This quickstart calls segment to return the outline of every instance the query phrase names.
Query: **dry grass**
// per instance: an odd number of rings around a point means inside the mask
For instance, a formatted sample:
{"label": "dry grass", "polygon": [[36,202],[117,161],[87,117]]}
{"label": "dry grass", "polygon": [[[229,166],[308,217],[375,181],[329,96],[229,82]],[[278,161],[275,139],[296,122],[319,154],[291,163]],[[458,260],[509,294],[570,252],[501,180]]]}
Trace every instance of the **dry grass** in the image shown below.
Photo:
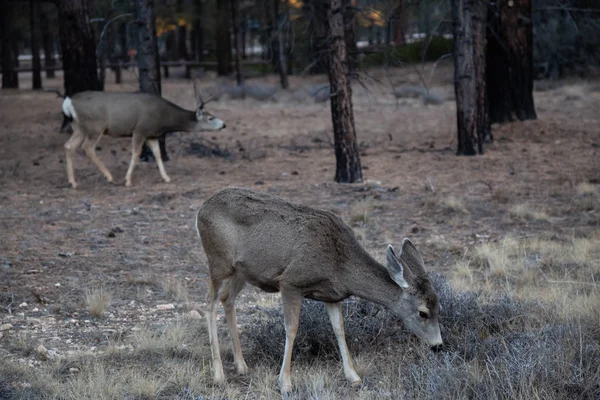
{"label": "dry grass", "polygon": [[468,214],[469,212],[465,206],[462,200],[454,196],[445,196],[440,202],[442,209],[445,213],[464,214]]}
{"label": "dry grass", "polygon": [[101,287],[100,288],[89,290],[86,293],[85,298],[87,309],[90,314],[95,317],[102,317],[108,309],[113,296],[102,287]]}
{"label": "dry grass", "polygon": [[549,215],[543,210],[539,207],[533,206],[529,204],[519,204],[512,207],[509,211],[509,215],[513,218],[520,221],[528,221],[547,222],[551,221]]}
{"label": "dry grass", "polygon": [[170,298],[178,302],[188,302],[189,298],[189,292],[187,287],[185,283],[178,279],[169,278],[165,280],[162,284],[162,288],[165,294]]}
{"label": "dry grass", "polygon": [[581,196],[592,196],[599,195],[600,191],[598,185],[594,185],[587,182],[582,182],[576,186],[576,193]]}
{"label": "dry grass", "polygon": [[363,225],[368,222],[370,213],[375,207],[375,200],[371,197],[367,197],[352,203],[350,210],[350,220],[351,224],[358,225]]}

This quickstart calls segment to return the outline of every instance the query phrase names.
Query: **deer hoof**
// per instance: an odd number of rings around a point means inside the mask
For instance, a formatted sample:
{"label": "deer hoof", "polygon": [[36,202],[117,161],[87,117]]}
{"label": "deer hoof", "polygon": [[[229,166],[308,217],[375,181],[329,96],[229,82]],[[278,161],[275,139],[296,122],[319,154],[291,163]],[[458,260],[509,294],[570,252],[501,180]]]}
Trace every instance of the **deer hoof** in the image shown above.
{"label": "deer hoof", "polygon": [[132,186],[131,181],[126,181],[125,184],[126,187],[130,187]]}
{"label": "deer hoof", "polygon": [[106,179],[108,183],[113,183],[113,177],[109,175],[110,176],[106,176]]}
{"label": "deer hoof", "polygon": [[78,185],[77,184],[77,183],[73,181],[74,182],[70,182],[70,183],[72,187],[72,189],[76,189]]}
{"label": "deer hoof", "polygon": [[236,365],[236,367],[237,373],[241,375],[246,375],[248,372],[248,368],[245,362],[243,362]]}

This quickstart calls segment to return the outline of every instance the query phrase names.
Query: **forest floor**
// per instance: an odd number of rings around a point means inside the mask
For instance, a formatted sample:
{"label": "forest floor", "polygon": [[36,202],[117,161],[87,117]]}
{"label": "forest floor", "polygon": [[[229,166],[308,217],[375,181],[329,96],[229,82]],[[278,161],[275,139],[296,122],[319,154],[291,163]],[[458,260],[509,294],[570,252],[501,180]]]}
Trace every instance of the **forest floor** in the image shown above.
{"label": "forest floor", "polygon": [[[166,142],[171,160],[164,164],[173,182],[164,184],[154,163],[138,163],[131,188],[122,183],[130,158],[130,139],[102,138],[97,153],[117,180],[110,185],[79,149],[74,162],[78,189],[71,189],[66,178],[63,146],[69,135],[57,133],[62,121],[61,100],[53,93],[6,89],[0,92],[0,356],[0,398],[277,398],[276,376],[283,349],[278,296],[247,287],[238,300],[238,321],[251,374],[246,378],[235,375],[224,319],[220,310],[221,339],[228,383],[221,388],[211,383],[210,353],[202,316],[206,291],[206,260],[194,228],[195,213],[205,199],[221,188],[239,185],[338,213],[355,231],[367,250],[382,262],[386,244],[399,245],[405,236],[415,243],[450,306],[440,321],[450,346],[442,355],[429,355],[402,327],[402,323],[383,312],[365,311],[365,304],[352,300],[347,305],[349,342],[365,384],[357,390],[345,383],[330,330],[300,330],[317,342],[296,351],[292,377],[298,398],[425,398],[432,396],[486,398],[505,391],[507,396],[600,398],[600,142],[600,82],[577,80],[541,83],[535,93],[537,120],[493,126],[494,142],[485,145],[484,156],[455,157],[456,129],[451,67],[441,65],[428,83],[447,99],[438,105],[427,105],[415,97],[394,98],[390,86],[418,85],[419,76],[413,68],[372,71],[365,87],[354,85],[354,107],[364,184],[334,184],[335,165],[329,103],[316,101],[306,92],[326,83],[326,77],[291,77],[292,90],[265,101],[224,97],[207,105],[209,111],[228,123],[225,131],[171,135]],[[566,327],[559,341],[564,357],[540,350],[538,369],[546,364],[563,369],[540,377],[498,366],[517,362],[523,370],[532,357],[515,353],[515,332],[537,341],[558,324]],[[494,360],[486,346],[471,355],[464,339],[471,324],[478,324],[478,340],[499,339],[510,361]],[[163,96],[184,107],[194,108],[193,85],[176,77],[163,82]],[[126,71],[124,85],[106,84],[106,90],[135,91],[136,75]],[[276,76],[251,79],[247,84],[277,87]],[[205,94],[214,92],[216,79],[207,76],[200,81]],[[324,315],[307,320],[322,326],[325,313],[311,303],[304,309]],[[482,313],[465,322],[466,304]],[[61,79],[43,81],[46,88],[62,87]],[[512,302],[504,311],[484,308]],[[201,144],[221,154],[203,154]],[[494,323],[483,322],[485,315],[499,317]],[[460,297],[475,292],[475,299]]]}

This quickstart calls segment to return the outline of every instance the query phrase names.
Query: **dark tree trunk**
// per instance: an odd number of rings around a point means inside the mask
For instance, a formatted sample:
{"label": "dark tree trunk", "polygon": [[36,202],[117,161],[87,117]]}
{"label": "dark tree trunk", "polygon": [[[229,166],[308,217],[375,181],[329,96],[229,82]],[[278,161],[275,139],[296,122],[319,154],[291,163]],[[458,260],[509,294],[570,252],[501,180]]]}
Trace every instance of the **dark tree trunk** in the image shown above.
{"label": "dark tree trunk", "polygon": [[239,12],[238,7],[238,0],[230,0],[231,21],[232,23],[234,40],[235,48],[235,65],[236,81],[238,86],[243,86],[243,77],[241,67],[241,41],[238,16]]}
{"label": "dark tree trunk", "polygon": [[30,26],[32,62],[32,89],[37,90],[42,89],[41,68],[41,62],[39,48],[40,33],[39,30],[39,3],[34,0],[30,0]]}
{"label": "dark tree trunk", "polygon": [[87,90],[103,90],[98,74],[94,33],[89,21],[92,9],[88,0],[59,0],[58,5],[59,27],[61,50],[63,63],[65,96],[70,96],[76,93]]}
{"label": "dark tree trunk", "polygon": [[232,52],[230,27],[231,23],[230,18],[230,12],[228,12],[228,7],[227,1],[221,0],[217,2],[217,12],[216,43],[217,69],[217,73],[222,76],[230,75],[232,71]]}
{"label": "dark tree trunk", "polygon": [[483,151],[483,140],[488,123],[486,117],[481,115],[485,113],[485,68],[484,64],[485,24],[487,9],[487,1],[481,0],[453,0],[452,5],[454,20],[454,37],[455,49],[454,53],[455,71],[455,89],[457,109],[457,124],[458,142],[457,155],[473,155]]}
{"label": "dark tree trunk", "polygon": [[189,60],[189,54],[187,48],[187,40],[186,42],[187,34],[187,29],[186,25],[178,26],[178,35],[177,40],[178,52],[177,56],[178,60]]}
{"label": "dark tree trunk", "polygon": [[41,12],[40,15],[40,26],[42,38],[42,42],[44,53],[44,67],[46,68],[45,72],[46,78],[55,78],[55,72],[54,68],[56,64],[54,56],[54,38],[52,33],[50,29],[48,18],[45,12]]}
{"label": "dark tree trunk", "polygon": [[356,36],[356,10],[352,5],[351,0],[343,0],[344,35],[346,50],[348,74],[350,78],[354,77],[356,70],[358,51]]}
{"label": "dark tree trunk", "polygon": [[281,13],[279,7],[279,0],[273,0],[273,10],[274,20],[276,22],[273,48],[276,48],[277,63],[277,70],[279,74],[281,87],[284,89],[289,89],[289,84],[287,66],[287,53],[285,49],[284,27],[287,17],[287,13]]}
{"label": "dark tree trunk", "polygon": [[246,49],[247,45],[247,28],[248,22],[247,17],[245,14],[240,20],[239,27],[240,31],[241,49],[241,55],[243,60],[247,59]]}
{"label": "dark tree trunk", "polygon": [[0,2],[0,21],[2,53],[2,89],[14,88],[18,88],[18,74],[14,70],[16,67],[15,59],[13,55],[12,41],[13,39],[13,30],[11,24],[13,14],[12,5],[7,2]]}
{"label": "dark tree trunk", "polygon": [[310,64],[309,73],[313,74],[328,73],[328,45],[327,30],[328,22],[327,18],[328,0],[308,0],[304,2],[304,9],[310,24],[311,30],[313,37],[311,41],[311,51],[309,56]]}
{"label": "dark tree trunk", "polygon": [[362,181],[362,173],[356,136],[352,102],[352,90],[350,84],[347,80],[347,60],[345,40],[344,35],[343,0],[329,0],[327,12],[327,37],[329,42],[328,73],[331,91],[331,111],[334,134],[336,161],[336,168],[335,181],[339,183],[356,183]]}
{"label": "dark tree trunk", "polygon": [[[161,88],[160,67],[157,42],[156,37],[156,30],[153,0],[136,0],[136,18],[138,26],[137,33],[138,42],[137,57],[137,61],[139,72],[139,87],[141,92],[154,93],[161,96]],[[159,138],[161,157],[164,161],[169,160],[166,151],[165,134]],[[140,158],[145,161],[147,161],[154,158],[149,148],[144,144]]]}
{"label": "dark tree trunk", "polygon": [[197,18],[194,24],[194,33],[195,43],[196,61],[203,61],[204,57],[203,50],[204,52],[204,34],[202,22],[203,6],[203,0],[196,0],[194,4],[196,8]]}
{"label": "dark tree trunk", "polygon": [[478,152],[483,155],[483,142],[492,140],[491,129],[489,119],[487,91],[486,78],[486,34],[488,11],[488,0],[478,0],[475,4],[474,30],[473,45],[476,77],[477,99],[477,116]]}
{"label": "dark tree trunk", "polygon": [[394,42],[396,46],[400,46],[405,44],[405,36],[406,14],[405,9],[404,0],[398,0],[398,4],[392,16],[393,22],[394,38]]}
{"label": "dark tree trunk", "polygon": [[533,97],[533,45],[532,20],[532,7],[531,0],[499,0],[493,3],[489,15],[487,64],[488,72],[487,76],[490,123],[501,123],[513,120],[514,115],[520,120],[537,119]]}

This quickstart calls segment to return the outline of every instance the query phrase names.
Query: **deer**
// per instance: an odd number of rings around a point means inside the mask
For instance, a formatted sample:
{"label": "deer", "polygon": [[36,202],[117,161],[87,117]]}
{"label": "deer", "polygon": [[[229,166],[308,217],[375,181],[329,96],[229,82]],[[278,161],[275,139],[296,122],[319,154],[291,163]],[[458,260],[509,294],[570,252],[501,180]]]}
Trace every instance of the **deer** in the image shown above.
{"label": "deer", "polygon": [[129,187],[132,183],[131,179],[134,168],[139,157],[144,143],[147,143],[155,158],[162,179],[169,184],[171,180],[165,170],[160,152],[158,138],[164,134],[179,131],[189,132],[206,131],[216,131],[226,128],[226,123],[204,110],[204,106],[209,101],[203,101],[195,81],[194,86],[197,103],[196,111],[188,111],[155,94],[139,92],[110,92],[86,91],[65,97],[61,108],[66,117],[72,119],[73,133],[64,146],[66,153],[66,167],[68,180],[74,190],[77,186],[74,175],[73,154],[81,146],[86,154],[102,173],[108,182],[113,182],[113,177],[95,153],[95,147],[103,135],[115,137],[132,137],[132,157],[126,174],[125,185]]}
{"label": "deer", "polygon": [[338,344],[345,376],[352,386],[361,385],[361,380],[354,367],[346,342],[341,307],[342,301],[351,296],[356,296],[386,307],[403,320],[404,324],[435,351],[440,350],[443,344],[438,321],[440,306],[437,293],[426,272],[422,255],[407,237],[403,240],[401,252],[397,255],[392,245],[387,245],[385,266],[376,261],[359,243],[353,231],[342,219],[332,212],[292,203],[275,196],[242,188],[221,189],[207,199],[197,212],[195,227],[208,262],[207,322],[215,383],[220,384],[225,381],[217,334],[217,300],[222,302],[234,350],[234,364],[239,374],[246,374],[248,369],[242,353],[238,331],[235,307],[236,296],[248,283],[270,293],[281,292],[286,336],[283,361],[279,375],[279,384],[282,395],[291,393],[291,358],[303,298],[324,302]]}

